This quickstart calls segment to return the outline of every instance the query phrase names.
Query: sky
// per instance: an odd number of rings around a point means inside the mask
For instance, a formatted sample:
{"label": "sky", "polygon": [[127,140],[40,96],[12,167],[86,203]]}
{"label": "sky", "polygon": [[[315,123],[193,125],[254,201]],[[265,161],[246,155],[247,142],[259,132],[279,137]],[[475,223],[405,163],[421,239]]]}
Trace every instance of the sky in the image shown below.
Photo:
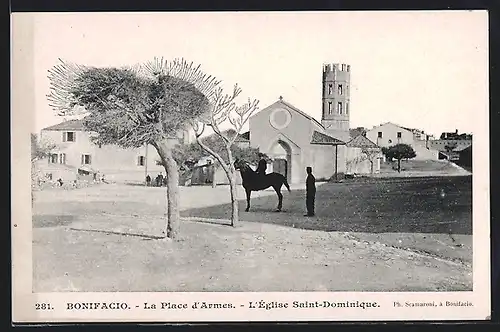
{"label": "sky", "polygon": [[319,120],[321,119],[322,65],[328,63],[345,63],[351,66],[350,124],[352,128],[359,126],[370,127],[389,121],[406,127],[419,128],[437,136],[444,131],[456,131],[473,133],[479,114],[488,115],[488,48],[487,13],[483,11],[456,11],[378,12],[287,12],[135,13],[35,13],[34,29],[35,97],[36,131],[62,121],[49,106],[46,96],[49,91],[48,70],[58,63],[58,58],[81,64],[95,66],[121,66],[144,62],[160,56],[166,59],[182,58],[200,65],[203,71],[222,80],[223,86],[229,93],[236,82],[242,89],[242,103],[248,98],[259,99],[260,110],[275,102],[280,97]]}

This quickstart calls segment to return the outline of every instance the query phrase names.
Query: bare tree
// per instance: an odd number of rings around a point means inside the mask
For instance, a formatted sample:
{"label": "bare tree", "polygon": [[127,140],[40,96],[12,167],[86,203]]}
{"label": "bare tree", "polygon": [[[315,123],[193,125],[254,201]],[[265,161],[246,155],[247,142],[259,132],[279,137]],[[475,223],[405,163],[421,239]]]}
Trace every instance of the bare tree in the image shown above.
{"label": "bare tree", "polygon": [[370,162],[370,174],[373,174],[374,172],[374,163],[377,158],[380,154],[381,153],[379,148],[377,148],[363,147],[361,151],[363,155],[365,155],[367,160]]}
{"label": "bare tree", "polygon": [[95,133],[93,141],[98,144],[112,144],[127,148],[138,148],[150,143],[156,150],[166,171],[167,185],[166,189],[167,207],[164,235],[173,239],[177,236],[180,221],[179,204],[179,179],[178,166],[173,155],[176,135],[193,119],[207,112],[210,106],[210,99],[219,82],[214,78],[205,74],[197,67],[181,58],[169,62],[155,58],[154,60],[141,65],[124,68],[100,68],[64,63],[54,67],[48,72],[52,90],[48,97],[52,107],[61,115],[75,113],[75,106],[82,106],[87,113],[83,121],[86,130]]}
{"label": "bare tree", "polygon": [[359,155],[353,158],[348,158],[346,161],[346,173],[350,174],[354,173],[355,167],[355,166],[363,161],[366,157],[363,155]]}
{"label": "bare tree", "polygon": [[[258,100],[253,100],[248,99],[247,103],[237,106],[234,100],[241,94],[241,90],[236,83],[234,87],[232,94],[223,94],[222,88],[218,87],[212,97],[212,106],[207,115],[192,122],[198,144],[213,157],[214,157],[227,175],[230,187],[230,193],[232,210],[231,219],[231,224],[233,227],[238,225],[239,218],[236,181],[236,171],[234,166],[233,153],[232,148],[243,127],[258,108]],[[207,126],[211,127],[214,132],[223,143],[226,155],[228,160],[224,160],[223,156],[209,146],[203,141],[202,136]],[[226,121],[230,123],[234,131],[222,131],[220,127]]]}

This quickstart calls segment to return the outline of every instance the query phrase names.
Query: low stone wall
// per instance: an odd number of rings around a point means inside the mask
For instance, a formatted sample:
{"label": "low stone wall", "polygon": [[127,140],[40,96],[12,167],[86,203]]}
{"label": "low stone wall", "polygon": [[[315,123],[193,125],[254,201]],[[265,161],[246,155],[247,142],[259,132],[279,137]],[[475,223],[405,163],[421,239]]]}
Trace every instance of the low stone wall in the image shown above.
{"label": "low stone wall", "polygon": [[62,184],[57,181],[49,180],[51,181],[41,181],[38,183],[33,185],[33,190],[37,191],[44,190],[51,190],[49,189],[58,190],[71,190],[76,189],[85,188],[102,184],[102,182],[94,181],[81,180],[63,181]]}

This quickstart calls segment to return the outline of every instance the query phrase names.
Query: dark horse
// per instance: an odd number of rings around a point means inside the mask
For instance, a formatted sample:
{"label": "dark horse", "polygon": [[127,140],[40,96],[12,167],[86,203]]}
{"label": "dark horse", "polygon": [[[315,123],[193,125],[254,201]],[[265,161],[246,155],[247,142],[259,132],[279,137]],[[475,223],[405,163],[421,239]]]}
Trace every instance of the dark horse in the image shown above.
{"label": "dark horse", "polygon": [[252,191],[260,191],[272,187],[276,191],[278,198],[277,212],[281,211],[283,196],[281,192],[281,188],[284,184],[290,193],[291,190],[286,179],[282,174],[274,172],[264,175],[257,174],[245,161],[236,159],[234,163],[235,169],[240,171],[242,179],[242,185],[244,188],[246,193],[247,205],[245,211],[248,212],[250,207],[250,199]]}

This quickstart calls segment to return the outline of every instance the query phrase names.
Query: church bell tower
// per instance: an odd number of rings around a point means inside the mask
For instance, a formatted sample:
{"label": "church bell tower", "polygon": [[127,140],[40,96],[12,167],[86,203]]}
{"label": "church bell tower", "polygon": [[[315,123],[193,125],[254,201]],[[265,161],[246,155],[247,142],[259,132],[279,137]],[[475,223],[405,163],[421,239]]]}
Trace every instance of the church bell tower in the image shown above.
{"label": "church bell tower", "polygon": [[350,65],[344,64],[327,64],[323,66],[322,84],[323,88],[322,99],[322,118],[321,122],[329,135],[336,136],[343,136],[348,135],[350,124]]}

